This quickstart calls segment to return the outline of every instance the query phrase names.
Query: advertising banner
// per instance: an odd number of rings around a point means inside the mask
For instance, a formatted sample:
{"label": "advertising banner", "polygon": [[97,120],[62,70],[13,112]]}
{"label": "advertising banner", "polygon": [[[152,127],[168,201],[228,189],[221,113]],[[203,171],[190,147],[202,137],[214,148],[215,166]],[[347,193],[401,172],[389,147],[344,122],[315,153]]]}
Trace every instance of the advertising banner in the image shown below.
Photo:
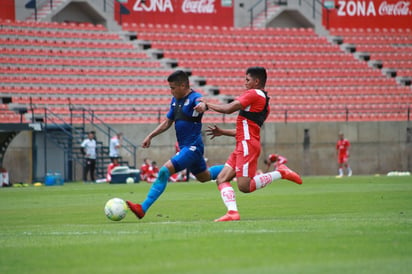
{"label": "advertising banner", "polygon": [[163,24],[196,25],[231,26],[233,26],[234,19],[233,10],[234,12],[232,1],[222,0],[122,0],[118,2],[116,0],[115,13],[115,19],[120,23],[140,23]]}
{"label": "advertising banner", "polygon": [[13,20],[11,21],[15,20],[15,4],[14,0],[1,0],[0,3],[0,19],[7,20],[5,19]]}
{"label": "advertising banner", "polygon": [[410,0],[329,0],[324,0],[323,19],[323,23],[326,28],[404,28],[412,29],[412,8]]}

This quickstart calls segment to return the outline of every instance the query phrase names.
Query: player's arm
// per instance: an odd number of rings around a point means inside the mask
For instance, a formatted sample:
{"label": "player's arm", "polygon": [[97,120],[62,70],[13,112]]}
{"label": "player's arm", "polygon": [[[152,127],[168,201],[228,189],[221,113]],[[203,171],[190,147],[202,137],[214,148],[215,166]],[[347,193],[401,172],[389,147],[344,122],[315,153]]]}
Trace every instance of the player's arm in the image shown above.
{"label": "player's arm", "polygon": [[174,121],[167,118],[161,122],[150,134],[146,136],[142,143],[142,147],[145,148],[146,148],[150,147],[151,139],[169,129],[173,123]]}
{"label": "player's arm", "polygon": [[223,104],[206,103],[206,108],[220,113],[229,114],[233,113],[242,109],[242,107],[241,103],[237,100],[233,100],[231,103]]}
{"label": "player's arm", "polygon": [[231,103],[223,104],[208,103],[204,97],[200,98],[196,99],[202,103],[197,104],[194,109],[199,112],[201,113],[209,109],[220,113],[229,114],[233,113],[242,109],[242,107],[241,103],[237,100],[233,100]]}

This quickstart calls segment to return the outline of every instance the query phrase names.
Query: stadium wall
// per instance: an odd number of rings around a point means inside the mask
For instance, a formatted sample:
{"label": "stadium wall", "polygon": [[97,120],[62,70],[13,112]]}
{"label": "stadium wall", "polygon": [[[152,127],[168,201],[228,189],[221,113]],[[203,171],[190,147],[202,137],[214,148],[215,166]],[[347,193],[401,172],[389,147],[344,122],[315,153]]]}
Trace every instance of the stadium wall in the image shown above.
{"label": "stadium wall", "polygon": [[[349,122],[345,123],[337,122],[307,123],[267,123],[262,130],[262,150],[259,165],[263,169],[263,157],[270,153],[278,153],[288,158],[291,167],[305,176],[327,175],[332,176],[337,174],[335,145],[339,131],[343,132],[352,145],[350,152],[350,163],[355,175],[378,174],[385,174],[390,171],[412,171],[412,127],[410,122],[404,122]],[[33,166],[42,166],[41,162],[35,164],[31,161],[33,142],[31,132],[21,132],[13,141],[6,153],[4,161],[4,166],[9,172],[12,181],[23,181],[30,182]],[[148,157],[161,165],[175,153],[174,146],[175,142],[174,129],[170,130],[154,138],[150,149],[138,149],[137,160],[138,166],[142,164],[143,158]],[[234,139],[227,137],[222,137],[211,140],[205,137],[205,155],[208,159],[208,165],[222,164],[234,148]],[[155,128],[156,124],[114,124],[113,127],[118,131],[123,132],[126,137],[138,146],[146,135]],[[81,168],[77,167],[75,180],[81,180]],[[232,124],[221,124],[222,127],[231,128]],[[58,156],[54,159],[55,163],[63,160]],[[107,137],[97,135],[97,139],[103,140]],[[123,154],[124,159],[128,160],[131,156]],[[40,155],[42,153],[38,147],[35,151]],[[47,161],[54,161],[49,157]]]}

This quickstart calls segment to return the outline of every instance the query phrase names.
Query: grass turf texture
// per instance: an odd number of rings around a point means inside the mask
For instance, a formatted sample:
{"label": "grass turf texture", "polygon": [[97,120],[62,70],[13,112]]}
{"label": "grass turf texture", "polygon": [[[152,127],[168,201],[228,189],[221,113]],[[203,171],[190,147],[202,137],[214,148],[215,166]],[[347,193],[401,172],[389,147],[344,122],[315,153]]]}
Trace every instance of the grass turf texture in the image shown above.
{"label": "grass turf texture", "polygon": [[214,183],[180,183],[170,184],[161,198],[150,210],[144,219],[138,221],[130,211],[124,220],[117,222],[110,221],[104,216],[103,208],[106,201],[113,197],[142,201],[151,185],[144,183],[129,185],[67,183],[63,186],[45,187],[10,188],[0,189],[0,273],[174,273],[394,273],[410,273],[412,266],[412,182],[410,177],[383,177],[355,176],[350,178],[318,177],[304,178],[304,184],[300,186],[286,181],[278,181],[264,189],[251,194],[236,193],[242,220],[238,222],[214,223],[213,219],[225,214],[225,208]]}

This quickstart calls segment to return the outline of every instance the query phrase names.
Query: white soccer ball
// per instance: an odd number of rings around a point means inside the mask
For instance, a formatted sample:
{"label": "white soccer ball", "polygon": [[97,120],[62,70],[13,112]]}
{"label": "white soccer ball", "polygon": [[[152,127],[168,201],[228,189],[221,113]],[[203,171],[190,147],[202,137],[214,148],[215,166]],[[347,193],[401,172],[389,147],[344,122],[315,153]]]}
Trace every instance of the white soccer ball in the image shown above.
{"label": "white soccer ball", "polygon": [[112,198],[106,202],[104,209],[105,214],[107,218],[113,221],[119,221],[125,218],[128,209],[127,205],[125,201],[119,198]]}
{"label": "white soccer ball", "polygon": [[134,179],[135,178],[129,177],[126,179],[126,183],[129,184],[133,184],[135,182]]}

